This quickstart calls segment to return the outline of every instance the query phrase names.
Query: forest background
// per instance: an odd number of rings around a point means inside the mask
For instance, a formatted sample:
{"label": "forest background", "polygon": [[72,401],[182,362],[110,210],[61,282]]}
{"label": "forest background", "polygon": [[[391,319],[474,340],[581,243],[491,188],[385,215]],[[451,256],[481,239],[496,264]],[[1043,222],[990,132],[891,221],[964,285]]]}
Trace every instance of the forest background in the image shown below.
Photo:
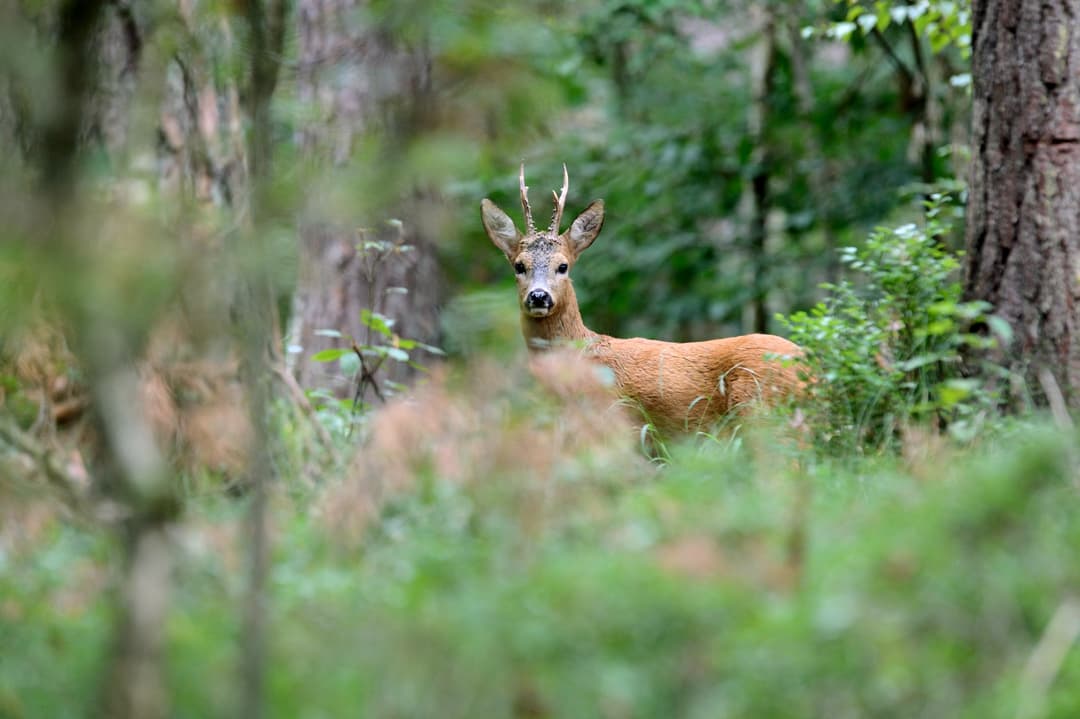
{"label": "forest background", "polygon": [[[0,717],[73,716],[965,716],[1072,717],[1080,713],[1080,581],[1075,412],[1080,396],[1080,38],[1077,2],[837,2],[634,0],[517,3],[329,0],[14,0],[0,9],[0,675]],[[479,198],[516,208],[518,163],[541,198],[569,167],[569,213],[602,196],[608,223],[573,275],[586,322],[597,332],[684,341],[766,330],[794,338],[815,381],[798,404],[681,439],[622,424],[606,396],[581,390],[587,367],[527,366],[509,268],[480,230]]]}

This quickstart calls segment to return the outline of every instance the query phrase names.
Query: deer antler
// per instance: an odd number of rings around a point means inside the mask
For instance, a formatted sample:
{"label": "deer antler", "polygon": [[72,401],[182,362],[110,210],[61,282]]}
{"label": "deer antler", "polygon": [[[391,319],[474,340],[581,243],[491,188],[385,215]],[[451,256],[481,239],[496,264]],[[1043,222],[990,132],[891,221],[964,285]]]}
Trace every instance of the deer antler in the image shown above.
{"label": "deer antler", "polygon": [[566,166],[564,162],[563,167],[563,182],[561,192],[558,196],[553,190],[553,196],[555,203],[550,231],[553,234],[558,235],[568,190],[568,175]]}
{"label": "deer antler", "polygon": [[524,167],[523,161],[520,166],[519,179],[520,196],[527,228],[527,233],[531,234],[535,232],[535,228],[531,212],[531,208],[527,196],[528,188],[525,184]]}

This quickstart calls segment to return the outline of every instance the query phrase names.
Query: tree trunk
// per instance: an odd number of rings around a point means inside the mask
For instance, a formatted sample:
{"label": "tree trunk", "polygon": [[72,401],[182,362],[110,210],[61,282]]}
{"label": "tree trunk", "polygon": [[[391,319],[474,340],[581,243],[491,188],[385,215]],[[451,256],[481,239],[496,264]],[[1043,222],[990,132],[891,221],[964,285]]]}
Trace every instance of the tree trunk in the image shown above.
{"label": "tree trunk", "polygon": [[[402,198],[379,217],[332,217],[324,210],[309,211],[300,228],[300,270],[289,339],[302,350],[292,358],[294,372],[303,387],[329,389],[341,397],[350,393],[350,377],[342,376],[337,363],[312,362],[311,355],[321,350],[342,345],[342,340],[315,334],[322,330],[336,330],[362,344],[379,344],[387,341],[360,323],[361,310],[370,309],[394,319],[393,331],[400,337],[435,344],[438,332],[437,307],[440,296],[440,276],[431,232],[423,230],[431,197]],[[371,10],[365,0],[301,0],[298,4],[299,42],[298,92],[302,105],[312,109],[314,117],[296,138],[304,153],[343,168],[350,161],[358,142],[372,132],[380,132],[384,153],[399,149],[426,121],[430,97],[430,63],[425,49],[405,49],[371,20]],[[388,379],[400,383],[412,378],[413,370],[402,362],[386,361],[375,378],[380,387]],[[385,168],[365,168],[366,173],[384,170],[389,183],[396,174],[389,166],[401,158],[389,158]],[[358,245],[373,241],[385,243],[385,250],[358,251]],[[403,192],[421,194],[412,187]]]}
{"label": "tree trunk", "polygon": [[225,16],[206,13],[197,18],[194,6],[181,2],[177,10],[183,25],[185,43],[171,56],[165,69],[165,85],[162,98],[157,153],[159,186],[162,191],[182,201],[192,201],[204,206],[235,207],[245,196],[247,178],[239,92],[234,73],[224,72],[234,45],[233,32]]}
{"label": "tree trunk", "polygon": [[1080,25],[1080,0],[1049,0],[1040,3],[1017,0],[977,0],[973,7],[973,150],[966,235],[966,297],[990,302],[1014,329],[1014,342],[1007,356],[1010,366],[1027,378],[1029,389],[1038,394],[1040,368],[1050,371],[1072,408],[1080,407]]}
{"label": "tree trunk", "polygon": [[[76,216],[80,151],[118,152],[126,141],[136,74],[141,57],[142,36],[126,4],[68,0],[57,7],[53,86],[59,89],[48,113],[27,112],[22,119],[28,162],[39,166],[43,233],[38,241],[47,248],[57,269],[42,279],[41,292],[56,301],[70,324],[82,371],[93,396],[93,416],[102,440],[93,466],[100,490],[128,510],[121,532],[126,563],[117,587],[113,649],[102,689],[102,713],[111,717],[150,719],[168,716],[169,708],[163,661],[164,627],[170,593],[171,549],[166,530],[179,510],[169,477],[139,402],[130,401],[139,392],[134,353],[140,332],[117,330],[124,322],[109,310],[117,304],[83,300],[79,293],[65,294],[54,282],[56,277],[84,279],[81,274],[99,269],[76,265],[86,243],[103,230],[94,219]],[[24,86],[11,88],[24,94],[37,89]],[[47,106],[40,96],[22,96]]]}
{"label": "tree trunk", "polygon": [[741,203],[747,234],[747,243],[752,271],[752,297],[748,308],[750,315],[748,324],[752,332],[767,333],[770,316],[767,306],[770,285],[769,258],[767,253],[768,219],[772,206],[770,187],[773,156],[769,134],[771,119],[770,105],[777,65],[776,19],[771,8],[755,9],[754,15],[761,32],[761,39],[750,54],[751,90],[752,101],[747,108],[747,130],[753,149],[750,161],[752,173],[744,189]]}
{"label": "tree trunk", "polygon": [[[201,288],[221,285],[222,263],[197,240],[211,233],[210,224],[177,212],[169,232],[146,236],[126,226],[140,226],[146,172],[136,166],[156,148],[162,190],[216,205],[227,205],[242,186],[244,162],[235,86],[210,69],[215,58],[209,50],[229,43],[226,15],[203,13],[213,30],[196,26],[192,4],[180,2],[179,14],[190,34],[167,62],[161,48],[143,49],[156,42],[153,23],[140,22],[141,5],[125,0],[65,0],[54,7],[32,8],[26,26],[43,28],[41,65],[53,74],[52,82],[42,83],[22,67],[0,67],[7,99],[0,104],[0,132],[9,133],[39,177],[35,228],[48,272],[40,272],[40,293],[63,320],[88,393],[96,440],[88,449],[99,495],[124,510],[117,528],[125,563],[116,578],[112,647],[102,679],[99,713],[112,717],[166,717],[171,713],[164,655],[173,558],[170,529],[181,508],[175,482],[165,457],[169,448],[160,424],[176,433],[176,412],[157,412],[165,405],[177,410],[167,379],[183,359],[190,368],[195,350],[181,353],[169,328],[178,324],[199,336],[183,338],[200,347],[209,343],[209,329],[196,330],[191,307],[212,304],[219,336],[228,337],[221,304],[208,299]],[[123,289],[112,278],[111,254],[119,248],[126,262],[153,265],[172,238],[191,245],[176,252],[185,300],[168,309],[150,300],[152,309],[132,311],[131,297],[144,297],[135,284]],[[181,425],[189,438],[200,424],[217,447],[233,430],[233,421],[222,431],[221,412],[200,423],[190,411]],[[215,399],[243,420],[244,400],[235,393],[215,393]],[[92,190],[80,178],[87,156],[96,159]],[[161,108],[139,126],[140,107]],[[107,213],[80,212],[85,205],[108,204]],[[168,352],[157,353],[154,345],[168,345]],[[112,172],[99,172],[106,161]]]}

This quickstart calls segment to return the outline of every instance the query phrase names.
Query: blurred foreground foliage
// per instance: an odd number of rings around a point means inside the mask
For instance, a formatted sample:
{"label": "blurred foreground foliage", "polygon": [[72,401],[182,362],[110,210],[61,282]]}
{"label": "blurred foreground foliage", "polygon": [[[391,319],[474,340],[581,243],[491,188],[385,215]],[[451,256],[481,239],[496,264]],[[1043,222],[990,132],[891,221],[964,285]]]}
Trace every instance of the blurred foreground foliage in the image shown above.
{"label": "blurred foreground foliage", "polygon": [[[581,450],[542,472],[531,471],[528,447],[517,447],[516,468],[462,484],[432,473],[386,499],[377,518],[362,521],[354,508],[342,507],[339,483],[277,495],[272,505],[274,556],[271,586],[268,705],[273,716],[519,717],[524,716],[700,717],[757,716],[1073,717],[1080,711],[1080,656],[1073,645],[1080,623],[1075,436],[1034,425],[961,450],[931,433],[911,436],[904,457],[818,459],[767,431],[747,431],[737,440],[680,445],[662,471],[638,459],[612,476]],[[6,649],[0,662],[0,710],[4,716],[78,716],[92,700],[109,619],[108,566],[113,548],[97,530],[65,522],[42,508],[4,524],[29,530],[33,543],[0,554],[0,636]],[[176,716],[234,716],[233,668],[235,664],[242,504],[207,494],[187,497],[188,519],[175,532],[181,555],[168,630],[169,683]],[[551,411],[550,400],[511,390],[512,413],[539,433],[558,429],[535,417]],[[364,525],[355,542],[341,529],[343,520]],[[514,451],[495,440],[491,452]]]}

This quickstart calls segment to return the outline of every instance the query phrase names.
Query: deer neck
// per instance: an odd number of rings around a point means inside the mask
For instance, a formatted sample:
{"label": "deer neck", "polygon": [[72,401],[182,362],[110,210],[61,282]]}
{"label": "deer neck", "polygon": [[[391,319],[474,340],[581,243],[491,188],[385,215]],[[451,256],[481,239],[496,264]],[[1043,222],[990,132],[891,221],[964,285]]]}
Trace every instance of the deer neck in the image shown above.
{"label": "deer neck", "polygon": [[580,312],[577,299],[572,285],[568,285],[567,292],[564,298],[556,307],[553,313],[545,317],[535,318],[523,313],[521,319],[524,338],[530,351],[544,350],[551,346],[576,342],[590,342],[598,336],[584,325]]}

